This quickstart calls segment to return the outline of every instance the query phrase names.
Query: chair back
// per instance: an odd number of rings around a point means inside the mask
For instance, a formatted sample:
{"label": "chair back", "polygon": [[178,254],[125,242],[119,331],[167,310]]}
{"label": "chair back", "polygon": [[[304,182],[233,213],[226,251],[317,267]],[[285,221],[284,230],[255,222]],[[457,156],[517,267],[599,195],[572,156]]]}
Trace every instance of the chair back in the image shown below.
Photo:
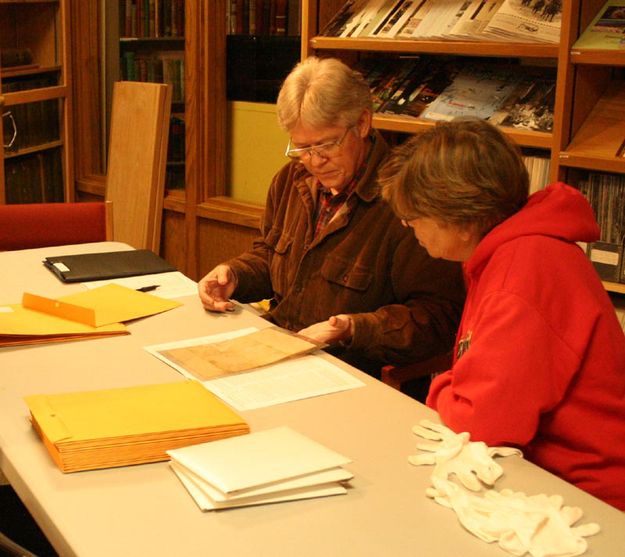
{"label": "chair back", "polygon": [[10,557],[37,557],[36,555],[28,550],[22,546],[18,544],[8,537],[1,532],[0,533],[0,555]]}
{"label": "chair back", "polygon": [[112,104],[106,190],[106,199],[114,202],[114,240],[125,242],[138,249],[148,249],[159,253],[169,126],[171,107],[171,86],[164,84],[122,81],[114,84]]}
{"label": "chair back", "polygon": [[112,239],[112,204],[101,202],[82,202],[78,203],[41,203],[0,205],[0,251],[17,250],[51,246],[104,241]]}

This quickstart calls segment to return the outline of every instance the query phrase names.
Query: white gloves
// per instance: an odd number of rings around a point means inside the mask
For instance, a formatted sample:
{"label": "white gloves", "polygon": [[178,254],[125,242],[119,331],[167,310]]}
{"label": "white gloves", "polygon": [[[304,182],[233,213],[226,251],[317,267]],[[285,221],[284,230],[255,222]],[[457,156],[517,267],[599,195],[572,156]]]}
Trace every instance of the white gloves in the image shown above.
{"label": "white gloves", "polygon": [[[439,443],[420,443],[416,446],[428,453],[409,457],[409,461],[414,465],[435,464],[431,479],[433,485],[426,490],[426,494],[440,504],[453,509],[462,525],[472,533],[487,543],[497,542],[501,548],[516,556],[522,556],[527,553],[533,557],[573,557],[586,552],[588,542],[583,538],[597,533],[600,529],[595,523],[572,527],[582,516],[581,508],[563,506],[562,497],[541,495],[528,496],[523,493],[506,490],[497,491],[490,489],[479,495],[482,485],[492,486],[503,473],[502,467],[493,460],[493,456],[521,455],[520,450],[503,447],[489,447],[481,442],[470,442],[468,432],[457,434],[442,425],[425,420],[412,429],[416,435]],[[450,480],[454,476],[461,482],[462,486]]]}
{"label": "white gloves", "polygon": [[433,476],[448,480],[454,474],[467,489],[478,492],[482,487],[482,482],[489,486],[493,486],[495,482],[503,473],[502,467],[493,460],[493,456],[506,456],[515,455],[522,456],[521,450],[505,447],[488,447],[484,442],[470,442],[469,434],[465,432],[458,435],[445,426],[426,420],[422,420],[419,425],[413,427],[413,433],[425,439],[439,441],[438,444],[426,443],[418,443],[417,448],[430,453],[410,456],[408,461],[415,465],[435,464]]}

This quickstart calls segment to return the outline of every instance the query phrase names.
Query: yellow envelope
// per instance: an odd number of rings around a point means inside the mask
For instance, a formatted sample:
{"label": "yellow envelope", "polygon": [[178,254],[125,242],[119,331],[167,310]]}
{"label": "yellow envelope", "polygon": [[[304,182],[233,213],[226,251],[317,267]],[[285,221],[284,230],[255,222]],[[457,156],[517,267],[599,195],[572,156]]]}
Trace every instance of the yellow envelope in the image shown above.
{"label": "yellow envelope", "polygon": [[243,418],[196,381],[189,381],[155,384],[92,391],[26,396],[25,401],[41,429],[52,443],[85,441],[99,439],[104,441],[128,436],[220,427],[235,426],[250,431]]}
{"label": "yellow envelope", "polygon": [[20,305],[0,306],[0,346],[8,346],[85,338],[92,338],[122,334],[128,334],[126,327],[120,323],[112,324],[97,328],[74,321],[28,309]]}
{"label": "yellow envelope", "polygon": [[67,319],[95,327],[131,320],[156,314],[178,307],[181,303],[131,289],[117,284],[112,283],[97,288],[62,297],[56,300],[28,293],[24,293],[22,304],[25,308]]}

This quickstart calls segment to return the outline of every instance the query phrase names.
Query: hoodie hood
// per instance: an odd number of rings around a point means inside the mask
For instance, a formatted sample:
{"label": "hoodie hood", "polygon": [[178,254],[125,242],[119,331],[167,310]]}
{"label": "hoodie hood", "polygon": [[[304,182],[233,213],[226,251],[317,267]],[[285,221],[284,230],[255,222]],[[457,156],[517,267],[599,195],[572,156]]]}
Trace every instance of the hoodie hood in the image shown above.
{"label": "hoodie hood", "polygon": [[577,190],[559,181],[530,196],[525,206],[519,211],[491,230],[480,242],[466,265],[467,272],[471,274],[483,266],[498,247],[507,242],[523,236],[541,235],[569,242],[593,242],[599,239],[600,233],[592,208],[584,196]]}

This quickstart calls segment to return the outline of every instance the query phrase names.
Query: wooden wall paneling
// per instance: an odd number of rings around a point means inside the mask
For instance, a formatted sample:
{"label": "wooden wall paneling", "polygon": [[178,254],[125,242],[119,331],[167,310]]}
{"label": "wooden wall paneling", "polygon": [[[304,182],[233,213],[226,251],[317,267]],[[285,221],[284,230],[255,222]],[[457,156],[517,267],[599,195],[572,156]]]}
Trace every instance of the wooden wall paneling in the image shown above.
{"label": "wooden wall paneling", "polygon": [[201,278],[216,265],[245,251],[250,249],[254,238],[258,236],[258,230],[233,224],[207,219],[200,219],[198,229],[199,245],[198,274],[196,278]]}
{"label": "wooden wall paneling", "polygon": [[[188,255],[187,250],[185,220],[185,214],[182,212],[168,210],[163,211],[163,218],[161,238],[161,256],[177,268],[181,270],[186,267]],[[190,278],[197,280],[198,276],[189,274]]]}
{"label": "wooden wall paneling", "polygon": [[104,182],[105,166],[102,154],[102,142],[103,132],[100,114],[103,101],[101,88],[98,80],[102,69],[99,54],[101,35],[100,31],[102,23],[97,1],[91,0],[70,3],[71,21],[70,30],[72,39],[74,128],[75,146],[75,161],[74,168],[76,183],[75,189],[79,196],[81,192],[104,196]]}

